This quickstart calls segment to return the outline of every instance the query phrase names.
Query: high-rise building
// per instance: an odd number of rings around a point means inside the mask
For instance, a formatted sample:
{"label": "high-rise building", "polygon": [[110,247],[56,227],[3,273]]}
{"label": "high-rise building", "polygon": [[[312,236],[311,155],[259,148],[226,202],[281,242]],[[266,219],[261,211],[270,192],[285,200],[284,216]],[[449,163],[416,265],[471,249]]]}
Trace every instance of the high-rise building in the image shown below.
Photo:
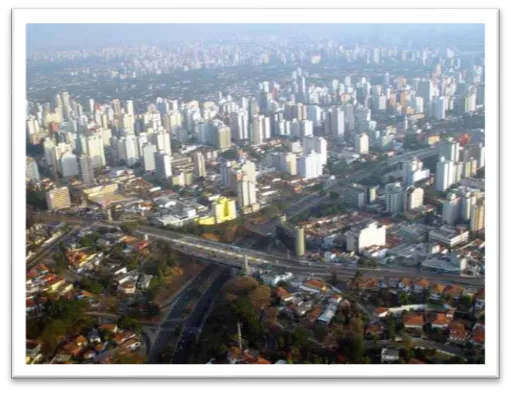
{"label": "high-rise building", "polygon": [[232,136],[233,140],[237,141],[242,140],[249,140],[249,122],[248,113],[245,109],[241,109],[237,111],[230,114],[230,124],[232,132]]}
{"label": "high-rise building", "polygon": [[400,182],[392,183],[386,185],[385,189],[385,193],[386,211],[392,214],[399,213],[403,211],[403,189]]}
{"label": "high-rise building", "polygon": [[311,136],[313,136],[313,124],[311,120],[304,119],[306,120],[303,120],[299,121],[299,135],[297,135],[300,139],[305,138]]}
{"label": "high-rise building", "polygon": [[203,154],[201,153],[203,152],[195,152],[192,156],[194,167],[194,172],[195,176],[200,177],[205,177],[206,175],[205,159]]}
{"label": "high-rise building", "polygon": [[257,180],[256,179],[256,166],[254,162],[248,160],[243,163],[242,164],[239,169],[245,175],[247,180],[255,184],[256,184]]}
{"label": "high-rise building", "polygon": [[414,185],[415,183],[429,178],[430,174],[429,169],[423,169],[423,162],[415,157],[409,160],[408,160],[403,163],[403,181],[405,185]]}
{"label": "high-rise building", "polygon": [[138,143],[137,137],[134,135],[129,135],[124,137],[119,140],[118,147],[120,149],[119,153],[119,157],[125,160],[126,165],[131,166],[140,161]]}
{"label": "high-rise building", "polygon": [[443,202],[442,211],[442,222],[446,223],[450,225],[454,225],[460,218],[461,202],[461,198],[454,192],[450,192],[447,197],[447,199]]}
{"label": "high-rise building", "polygon": [[445,157],[441,156],[436,166],[436,173],[435,177],[436,189],[438,191],[446,191],[454,182],[454,167],[453,162],[446,159]]}
{"label": "high-rise building", "polygon": [[142,148],[142,157],[144,168],[146,172],[154,171],[156,167],[155,166],[155,154],[157,151],[157,147],[153,144],[149,142],[145,144]]}
{"label": "high-rise building", "polygon": [[39,172],[38,168],[37,163],[33,158],[27,156],[26,161],[26,178],[29,180],[37,182],[40,180]]}
{"label": "high-rise building", "polygon": [[87,185],[94,184],[95,182],[94,171],[91,158],[87,155],[86,154],[82,154],[79,159],[79,164],[80,176],[82,183],[86,184]]}
{"label": "high-rise building", "polygon": [[219,224],[224,222],[233,220],[237,218],[236,204],[235,200],[229,198],[221,197],[214,201],[212,205],[212,211],[215,223],[215,224]]}
{"label": "high-rise building", "polygon": [[367,154],[369,151],[369,139],[366,133],[362,133],[355,136],[355,149],[356,153],[361,154]]}
{"label": "high-rise building", "polygon": [[369,247],[376,246],[384,246],[386,243],[386,229],[385,225],[380,225],[376,222],[370,222],[357,225],[346,232],[346,247],[348,251],[359,252]]}
{"label": "high-rise building", "polygon": [[472,208],[470,223],[470,232],[477,232],[482,231],[485,227],[485,200],[480,198]]}
{"label": "high-rise building", "polygon": [[303,138],[303,151],[304,155],[308,155],[314,151],[320,156],[320,162],[322,166],[326,165],[328,156],[327,151],[327,141],[323,137],[310,136]]}
{"label": "high-rise building", "polygon": [[155,168],[156,175],[158,178],[166,180],[172,176],[171,160],[171,156],[167,154],[163,151],[159,151],[154,154]]}
{"label": "high-rise building", "polygon": [[329,121],[330,125],[329,129],[331,135],[338,139],[343,139],[344,137],[345,126],[344,111],[339,107],[335,107],[328,112],[329,116]]}
{"label": "high-rise building", "polygon": [[214,135],[214,144],[217,149],[222,150],[226,150],[230,148],[232,143],[231,142],[231,129],[227,126],[223,125],[215,128]]}
{"label": "high-rise building", "polygon": [[249,207],[257,203],[256,190],[256,184],[248,179],[248,177],[246,174],[240,173],[237,182],[237,189],[238,201],[240,208],[244,208]]}
{"label": "high-rise building", "polygon": [[60,157],[59,162],[60,172],[63,177],[71,177],[79,175],[79,171],[77,157],[73,153],[69,152],[64,152]]}
{"label": "high-rise building", "polygon": [[283,152],[279,154],[280,164],[281,171],[285,172],[294,177],[297,173],[297,158],[295,154],[293,153],[287,152]]}
{"label": "high-rise building", "polygon": [[171,144],[171,134],[162,129],[152,134],[153,142],[153,144],[157,146],[156,147],[158,151],[162,151],[166,154],[170,156],[172,156]]}
{"label": "high-rise building", "polygon": [[69,208],[71,205],[70,193],[68,187],[61,187],[59,188],[55,188],[46,192],[46,197],[47,207],[49,211]]}
{"label": "high-rise building", "polygon": [[459,162],[460,147],[458,142],[452,138],[448,138],[448,139],[441,141],[438,146],[439,152],[439,157],[445,157],[445,159],[454,162]]}
{"label": "high-rise building", "polygon": [[478,198],[478,192],[464,189],[457,191],[460,196],[461,201],[460,210],[460,218],[465,221],[470,220],[473,206],[475,206],[477,202]]}
{"label": "high-rise building", "polygon": [[438,120],[444,120],[445,118],[445,113],[447,109],[448,104],[448,100],[447,98],[442,96],[443,97],[439,97],[435,100],[434,107],[434,117]]}
{"label": "high-rise building", "polygon": [[81,154],[88,154],[91,159],[94,168],[100,168],[105,166],[106,162],[104,150],[103,139],[101,134],[95,134],[93,135],[81,137]]}
{"label": "high-rise building", "polygon": [[424,190],[419,187],[410,186],[405,189],[403,197],[404,199],[403,203],[404,207],[404,211],[410,211],[418,208],[423,206],[424,194]]}
{"label": "high-rise building", "polygon": [[472,94],[468,94],[464,99],[464,112],[466,113],[475,112],[476,110],[477,95],[474,93],[470,93]]}
{"label": "high-rise building", "polygon": [[305,179],[311,179],[316,178],[322,176],[323,172],[323,166],[321,160],[321,156],[314,151],[311,151],[308,155],[304,155],[299,158],[297,163],[298,169],[298,175]]}
{"label": "high-rise building", "polygon": [[253,118],[253,121],[250,138],[251,142],[257,145],[263,143],[263,141],[271,137],[271,129],[270,118],[262,115],[258,115]]}

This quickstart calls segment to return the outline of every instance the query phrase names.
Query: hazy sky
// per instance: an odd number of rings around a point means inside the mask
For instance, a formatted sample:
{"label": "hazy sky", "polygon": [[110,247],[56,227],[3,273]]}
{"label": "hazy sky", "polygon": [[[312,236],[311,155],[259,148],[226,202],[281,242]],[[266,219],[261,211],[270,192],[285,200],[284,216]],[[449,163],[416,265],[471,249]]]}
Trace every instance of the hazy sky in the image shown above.
{"label": "hazy sky", "polygon": [[484,35],[484,25],[453,24],[307,24],[305,30],[303,25],[291,24],[227,24],[222,24],[27,24],[27,48],[29,52],[44,48],[82,47],[126,43],[154,43],[188,39],[206,39],[213,36],[225,38],[232,37],[237,34],[246,35],[267,33],[288,36],[304,35],[309,36],[328,36],[358,40],[397,36],[412,38],[419,37],[423,39],[427,37],[441,39],[482,39]]}

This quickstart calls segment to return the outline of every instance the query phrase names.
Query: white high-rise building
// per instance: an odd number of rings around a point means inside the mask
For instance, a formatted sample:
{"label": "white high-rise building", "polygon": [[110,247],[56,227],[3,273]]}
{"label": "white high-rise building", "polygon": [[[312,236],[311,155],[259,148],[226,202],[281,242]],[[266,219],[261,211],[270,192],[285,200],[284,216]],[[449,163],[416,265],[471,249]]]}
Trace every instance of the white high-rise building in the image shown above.
{"label": "white high-rise building", "polygon": [[78,176],[79,174],[78,161],[76,155],[70,152],[66,152],[61,155],[59,160],[60,162],[60,171],[63,177],[67,177]]}
{"label": "white high-rise building", "polygon": [[327,165],[327,159],[328,155],[327,150],[327,141],[323,137],[309,136],[303,138],[303,151],[304,155],[309,155],[314,150],[320,157],[320,162],[322,166]]}
{"label": "white high-rise building", "polygon": [[253,205],[257,203],[256,188],[256,184],[248,179],[248,176],[245,174],[240,174],[237,181],[237,189],[238,201],[240,208],[245,208]]}
{"label": "white high-rise building", "polygon": [[192,156],[193,161],[194,165],[194,172],[195,176],[201,177],[205,177],[206,175],[206,171],[204,155],[200,152],[195,152]]}
{"label": "white high-rise building", "polygon": [[321,156],[314,151],[306,155],[301,156],[298,160],[298,175],[305,179],[311,179],[316,178],[322,176],[323,172],[323,166],[321,162]]}
{"label": "white high-rise building", "polygon": [[403,163],[403,181],[405,185],[414,185],[415,183],[429,178],[430,174],[429,169],[423,169],[423,162],[415,157],[409,160],[408,160]]}
{"label": "white high-rise building", "polygon": [[254,162],[247,160],[240,167],[241,172],[245,175],[247,180],[255,184],[257,183],[256,178],[256,166]]}
{"label": "white high-rise building", "polygon": [[405,189],[403,197],[404,199],[403,201],[404,211],[410,211],[418,208],[423,206],[424,194],[424,190],[419,187],[410,186]]}
{"label": "white high-rise building", "polygon": [[447,199],[443,202],[442,211],[442,222],[446,223],[450,225],[454,225],[460,217],[461,203],[461,198],[454,192],[450,192],[447,197]]}
{"label": "white high-rise building", "polygon": [[439,161],[437,162],[436,169],[436,178],[435,182],[437,191],[446,191],[454,182],[454,166],[453,162],[448,160],[444,157],[440,157]]}
{"label": "white high-rise building", "polygon": [[392,183],[386,185],[385,189],[385,193],[386,211],[392,214],[394,214],[402,212],[404,207],[403,204],[403,189],[400,182]]}
{"label": "white high-rise building", "polygon": [[138,141],[136,136],[132,135],[128,135],[128,136],[121,138],[118,143],[119,153],[119,157],[122,157],[128,166],[131,166],[140,161],[139,160]]}
{"label": "white high-rise building", "polygon": [[287,152],[283,152],[279,154],[280,163],[280,167],[281,171],[285,172],[294,177],[297,173],[297,158],[295,154],[293,153]]}
{"label": "white high-rise building", "polygon": [[299,138],[305,138],[313,135],[313,124],[311,120],[303,120],[299,122],[300,128],[300,133]]}
{"label": "white high-rise building", "polygon": [[157,149],[155,145],[151,143],[146,143],[142,148],[142,157],[143,161],[144,169],[147,172],[154,171],[156,167],[155,166],[155,154],[157,151]]}
{"label": "white high-rise building", "polygon": [[470,220],[473,206],[475,206],[477,202],[478,198],[478,194],[479,193],[464,189],[459,191],[461,201],[460,210],[460,218],[465,221]]}
{"label": "white high-rise building", "polygon": [[339,107],[334,107],[336,108],[332,108],[331,123],[330,125],[332,134],[335,138],[341,139],[344,138],[344,111]]}
{"label": "white high-rise building", "polygon": [[263,143],[263,141],[271,137],[271,129],[270,118],[262,115],[258,115],[253,118],[252,130],[250,138],[253,143],[257,145]]}
{"label": "white high-rise building", "polygon": [[171,160],[171,156],[167,154],[163,151],[159,151],[154,153],[155,169],[157,177],[164,180],[170,178],[172,175]]}
{"label": "white high-rise building", "polygon": [[440,141],[438,146],[439,150],[439,156],[444,157],[448,160],[454,162],[459,162],[459,155],[460,147],[458,142],[452,138],[448,138],[448,139]]}
{"label": "white high-rise building", "polygon": [[106,163],[104,151],[103,139],[101,134],[96,134],[86,137],[82,137],[81,143],[82,149],[82,154],[87,154],[91,158],[93,167],[98,168],[105,167]]}
{"label": "white high-rise building", "polygon": [[384,246],[386,243],[386,229],[385,225],[380,225],[376,222],[369,222],[369,223],[356,226],[347,231],[345,235],[346,237],[346,247],[348,251],[359,252],[366,248],[374,246]]}
{"label": "white high-rise building", "polygon": [[415,96],[414,100],[413,101],[413,105],[415,113],[419,114],[424,113],[424,100],[423,98],[419,96]]}
{"label": "white high-rise building", "polygon": [[36,182],[40,180],[39,172],[38,168],[37,163],[33,158],[27,156],[26,161],[26,177],[27,179],[32,181],[36,181]]}
{"label": "white high-rise building", "polygon": [[84,154],[80,156],[79,161],[80,177],[82,182],[87,185],[94,184],[95,180],[93,167],[91,158],[87,155]]}
{"label": "white high-rise building", "polygon": [[464,112],[466,113],[475,112],[476,110],[476,105],[477,95],[474,93],[470,93],[472,94],[467,95],[464,100]]}
{"label": "white high-rise building", "polygon": [[448,105],[448,100],[446,97],[440,96],[442,97],[438,97],[435,101],[434,108],[434,117],[438,120],[444,120],[445,118],[445,113],[447,109]]}
{"label": "white high-rise building", "polygon": [[162,129],[152,134],[151,134],[153,139],[152,143],[156,145],[157,149],[157,150],[162,151],[166,154],[170,156],[172,156],[171,144],[171,134],[163,129]]}
{"label": "white high-rise building", "polygon": [[470,223],[470,232],[479,232],[485,228],[485,199],[479,199],[476,204],[472,207]]}
{"label": "white high-rise building", "polygon": [[134,105],[132,100],[127,100],[125,103],[125,113],[126,113],[133,116],[134,114]]}
{"label": "white high-rise building", "polygon": [[232,138],[237,141],[242,140],[249,140],[249,124],[248,113],[245,109],[241,109],[236,112],[232,112],[230,115],[230,122],[232,133]]}
{"label": "white high-rise building", "polygon": [[361,154],[367,154],[369,151],[369,139],[367,134],[366,133],[362,133],[355,136],[355,149],[356,153]]}

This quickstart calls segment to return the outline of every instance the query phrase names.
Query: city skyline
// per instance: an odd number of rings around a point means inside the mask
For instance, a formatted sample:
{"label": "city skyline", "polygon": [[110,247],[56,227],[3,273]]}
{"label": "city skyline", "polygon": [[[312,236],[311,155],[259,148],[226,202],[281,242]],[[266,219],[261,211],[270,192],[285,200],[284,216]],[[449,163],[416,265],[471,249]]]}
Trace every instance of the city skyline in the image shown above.
{"label": "city skyline", "polygon": [[491,177],[493,136],[489,132],[493,75],[485,24],[403,23],[344,23],[68,24],[26,24],[25,181],[26,196],[26,319],[27,365],[46,364],[233,364],[373,364],[441,364],[447,371],[454,364],[492,365],[485,347],[495,340],[484,334],[495,306],[489,282],[494,266],[486,263],[486,248],[493,244],[490,220],[494,190],[485,176]]}

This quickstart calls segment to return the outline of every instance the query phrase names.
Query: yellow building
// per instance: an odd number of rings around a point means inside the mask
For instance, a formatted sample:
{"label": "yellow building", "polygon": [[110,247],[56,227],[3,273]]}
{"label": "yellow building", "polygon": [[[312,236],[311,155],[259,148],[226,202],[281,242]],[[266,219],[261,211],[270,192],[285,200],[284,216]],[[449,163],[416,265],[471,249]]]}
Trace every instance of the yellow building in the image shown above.
{"label": "yellow building", "polygon": [[200,218],[196,222],[200,225],[214,225],[233,220],[237,218],[236,204],[234,199],[224,198],[226,197],[221,197],[214,201],[212,205],[212,215]]}

